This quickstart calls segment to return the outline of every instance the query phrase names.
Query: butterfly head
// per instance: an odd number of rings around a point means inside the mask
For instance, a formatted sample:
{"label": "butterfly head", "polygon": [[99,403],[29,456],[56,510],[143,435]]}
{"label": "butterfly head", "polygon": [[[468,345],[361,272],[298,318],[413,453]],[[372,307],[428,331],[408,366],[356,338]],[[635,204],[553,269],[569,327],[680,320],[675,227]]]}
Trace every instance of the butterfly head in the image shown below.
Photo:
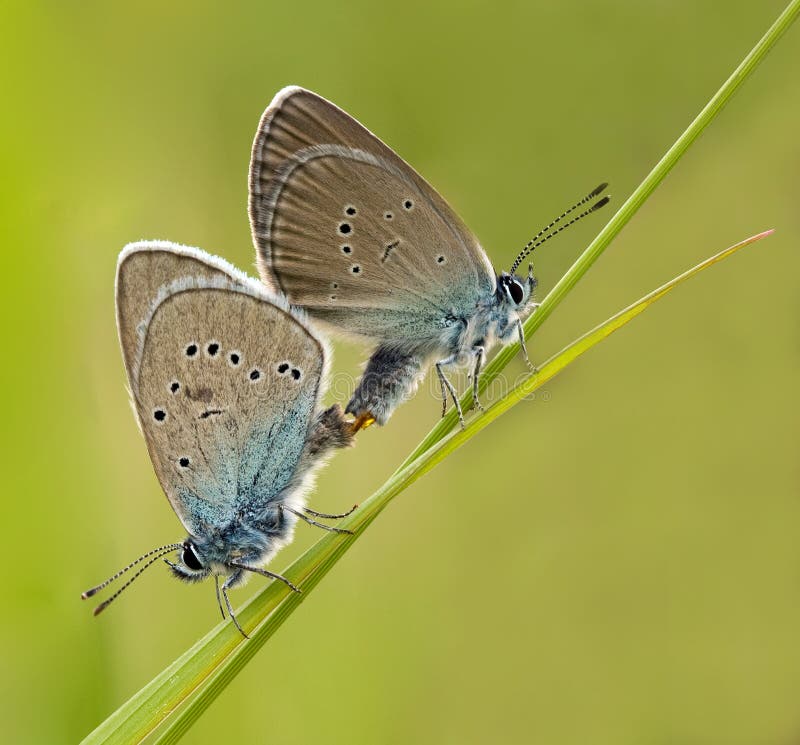
{"label": "butterfly head", "polygon": [[175,562],[165,560],[175,576],[185,581],[192,582],[201,581],[207,577],[211,572],[210,562],[206,558],[202,550],[193,538],[187,537],[181,546],[179,553],[179,561]]}
{"label": "butterfly head", "polygon": [[512,310],[519,312],[525,309],[531,298],[537,282],[533,274],[531,265],[527,278],[521,278],[515,274],[501,273],[497,281],[497,295],[500,303]]}

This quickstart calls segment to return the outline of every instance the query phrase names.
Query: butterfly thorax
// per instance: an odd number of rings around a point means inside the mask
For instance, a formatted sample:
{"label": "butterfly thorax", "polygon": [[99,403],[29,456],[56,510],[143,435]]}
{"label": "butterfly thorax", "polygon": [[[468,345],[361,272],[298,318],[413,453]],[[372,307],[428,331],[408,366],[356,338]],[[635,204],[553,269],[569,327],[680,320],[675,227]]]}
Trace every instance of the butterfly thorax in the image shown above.
{"label": "butterfly thorax", "polygon": [[518,324],[528,309],[530,299],[536,283],[532,277],[526,280],[503,273],[497,277],[497,282],[494,292],[478,299],[471,313],[461,313],[457,333],[442,336],[446,342],[436,353],[439,357],[452,356],[455,364],[465,364],[473,358],[475,349],[482,348],[487,352],[497,341],[506,342],[516,334]]}
{"label": "butterfly thorax", "polygon": [[372,355],[347,407],[347,412],[357,417],[367,414],[379,424],[385,424],[396,407],[414,394],[429,364],[435,364],[441,380],[441,368],[449,366],[471,365],[473,372],[496,341],[508,342],[520,333],[521,317],[527,311],[535,280],[531,277],[526,281],[502,273],[497,279],[494,291],[481,294],[469,304],[453,305],[443,313],[436,325],[436,333],[413,341],[406,339],[383,339]]}

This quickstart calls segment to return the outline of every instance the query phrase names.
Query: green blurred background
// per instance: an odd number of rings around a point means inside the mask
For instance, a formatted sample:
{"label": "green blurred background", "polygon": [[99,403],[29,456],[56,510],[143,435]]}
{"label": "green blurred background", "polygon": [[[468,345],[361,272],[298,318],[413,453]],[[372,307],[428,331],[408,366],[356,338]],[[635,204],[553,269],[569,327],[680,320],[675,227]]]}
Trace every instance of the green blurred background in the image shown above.
{"label": "green blurred background", "polygon": [[[187,742],[331,743],[788,744],[800,737],[800,479],[798,471],[798,229],[800,28],[794,27],[534,340],[531,355],[540,362],[584,330],[697,261],[751,234],[773,226],[777,234],[688,284],[585,357],[532,401],[519,406],[396,500],[185,738]],[[365,122],[444,193],[481,239],[498,268],[506,267],[530,235],[583,191],[607,178],[619,206],[785,6],[783,1],[438,2],[188,3],[13,2],[2,4],[0,182],[4,324],[3,485],[2,741],[13,743],[76,742],[219,620],[211,585],[182,586],[156,568],[97,620],[78,593],[149,548],[184,536],[156,481],[129,408],[114,322],[113,281],[117,252],[131,239],[162,238],[203,247],[251,270],[254,259],[246,214],[246,177],[251,140],[261,112],[279,88],[292,82],[317,90]],[[439,406],[426,387],[383,430],[371,429],[324,471],[310,504],[324,510],[343,508],[371,493],[437,420]],[[579,225],[537,255],[542,295],[561,276],[610,212]],[[295,543],[271,564],[278,571],[319,535],[301,525]],[[355,347],[337,346],[336,370],[355,373],[364,354]],[[254,581],[233,597],[239,605],[261,584]]]}

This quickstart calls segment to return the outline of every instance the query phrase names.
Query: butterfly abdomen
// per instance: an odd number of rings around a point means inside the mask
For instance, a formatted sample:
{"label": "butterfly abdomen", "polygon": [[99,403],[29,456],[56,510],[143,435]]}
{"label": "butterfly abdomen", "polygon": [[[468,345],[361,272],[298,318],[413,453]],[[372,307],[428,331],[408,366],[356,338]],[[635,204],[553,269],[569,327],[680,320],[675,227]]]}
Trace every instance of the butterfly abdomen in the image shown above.
{"label": "butterfly abdomen", "polygon": [[310,433],[305,447],[303,463],[307,460],[316,460],[334,449],[353,445],[354,435],[351,424],[345,420],[340,406],[336,404],[319,413],[311,427]]}
{"label": "butterfly abdomen", "polygon": [[359,418],[365,414],[370,414],[380,426],[386,422],[395,408],[413,395],[420,381],[425,374],[426,360],[415,354],[410,354],[394,347],[382,346],[377,348],[369,360],[366,369],[345,411]]}

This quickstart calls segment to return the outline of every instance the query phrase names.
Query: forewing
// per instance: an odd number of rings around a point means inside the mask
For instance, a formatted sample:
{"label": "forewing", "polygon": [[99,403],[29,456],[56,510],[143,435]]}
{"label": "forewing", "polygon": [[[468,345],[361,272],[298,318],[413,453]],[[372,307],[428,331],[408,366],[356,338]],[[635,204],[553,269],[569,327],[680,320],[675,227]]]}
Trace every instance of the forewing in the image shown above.
{"label": "forewing", "polygon": [[391,327],[406,328],[408,317],[432,325],[453,309],[459,310],[494,289],[494,273],[483,249],[446,202],[403,160],[349,115],[315,94],[295,87],[280,92],[263,116],[254,144],[250,177],[250,215],[262,277],[274,278],[293,302],[306,308],[315,316],[369,336],[397,338]]}
{"label": "forewing", "polygon": [[154,309],[144,331],[137,378],[131,380],[134,401],[156,474],[178,516],[192,535],[201,535],[213,526],[223,526],[236,516],[256,512],[292,481],[317,404],[324,363],[323,348],[313,335],[285,309],[234,285],[228,288],[204,287],[208,279],[190,283],[180,282]]}

